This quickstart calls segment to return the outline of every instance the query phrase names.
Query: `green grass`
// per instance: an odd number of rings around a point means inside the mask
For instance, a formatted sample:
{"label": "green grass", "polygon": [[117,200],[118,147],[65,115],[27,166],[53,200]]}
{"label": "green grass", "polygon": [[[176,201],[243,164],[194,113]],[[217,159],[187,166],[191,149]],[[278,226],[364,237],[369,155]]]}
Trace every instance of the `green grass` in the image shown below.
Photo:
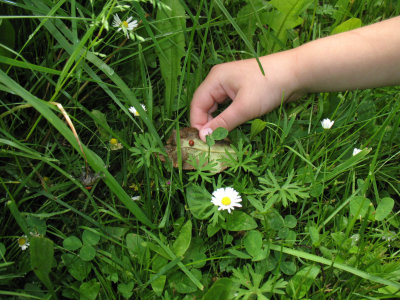
{"label": "green grass", "polygon": [[[1,148],[0,193],[0,298],[16,299],[282,299],[392,299],[400,296],[400,244],[399,239],[400,159],[400,89],[395,87],[337,93],[311,94],[296,102],[285,105],[257,120],[247,122],[228,134],[236,154],[224,159],[228,168],[219,174],[211,174],[208,167],[199,165],[196,171],[182,170],[183,145],[178,145],[178,169],[160,158],[165,152],[164,146],[172,132],[189,126],[189,108],[192,94],[214,64],[258,56],[291,48],[327,35],[350,18],[357,18],[365,25],[400,14],[399,1],[354,0],[228,1],[80,1],[15,1],[0,1],[0,142]],[[218,211],[210,201],[213,190],[230,186],[241,194],[243,207],[230,214]],[[111,26],[115,12],[124,20],[131,16],[140,22],[129,38]],[[332,129],[323,131],[320,123],[323,118],[336,120]],[[18,238],[27,235],[30,245],[24,252],[18,245]],[[139,111],[139,118],[128,112],[132,105]],[[358,155],[352,156],[353,148],[363,149]],[[117,138],[117,151],[109,141]]]}

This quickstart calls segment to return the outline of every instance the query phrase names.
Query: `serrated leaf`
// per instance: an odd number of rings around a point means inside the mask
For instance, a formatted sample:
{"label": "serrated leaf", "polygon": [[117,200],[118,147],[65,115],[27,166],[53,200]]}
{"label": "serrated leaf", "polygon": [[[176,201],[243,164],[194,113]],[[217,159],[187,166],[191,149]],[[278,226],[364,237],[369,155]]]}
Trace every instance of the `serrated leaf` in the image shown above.
{"label": "serrated leaf", "polygon": [[378,221],[382,221],[383,220],[389,215],[392,210],[394,206],[394,201],[393,199],[389,197],[386,197],[381,199],[377,207],[375,215],[375,219]]}
{"label": "serrated leaf", "polygon": [[[214,145],[210,147],[199,138],[197,129],[191,128],[180,128],[180,146],[182,161],[182,168],[185,170],[192,170],[195,168],[188,162],[190,157],[198,158],[202,155],[207,155],[209,163],[215,164],[213,171],[217,173],[221,172],[227,168],[220,160],[225,157],[227,152],[234,157],[236,157],[236,153],[230,146],[230,142],[226,140],[216,141]],[[178,161],[177,138],[175,129],[173,130],[171,135],[166,144],[165,148],[168,156],[176,169],[179,166]],[[163,157],[159,157],[163,160]]]}

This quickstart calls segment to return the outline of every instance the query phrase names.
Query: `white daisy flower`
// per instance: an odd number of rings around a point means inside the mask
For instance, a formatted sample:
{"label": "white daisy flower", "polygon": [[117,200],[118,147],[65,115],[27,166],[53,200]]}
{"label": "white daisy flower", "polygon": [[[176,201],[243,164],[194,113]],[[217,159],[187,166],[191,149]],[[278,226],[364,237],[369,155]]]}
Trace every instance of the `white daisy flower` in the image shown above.
{"label": "white daisy flower", "polygon": [[121,21],[117,13],[116,15],[115,13],[114,18],[112,25],[114,27],[118,27],[118,31],[122,30],[127,37],[128,39],[129,37],[128,31],[132,31],[134,29],[138,26],[138,21],[136,20],[130,21],[134,18],[133,17],[129,17],[126,21]]}
{"label": "white daisy flower", "polygon": [[[137,111],[135,107],[131,106],[129,109],[130,112],[135,116],[139,116],[139,112]],[[142,109],[146,111],[146,106],[143,104],[141,104]]]}
{"label": "white daisy flower", "polygon": [[22,251],[26,250],[30,245],[30,244],[26,235],[19,237],[18,240],[18,244]]}
{"label": "white daisy flower", "polygon": [[334,122],[335,121],[331,121],[331,120],[327,118],[325,119],[321,122],[321,126],[325,129],[329,129],[333,126]]}
{"label": "white daisy flower", "polygon": [[228,188],[220,188],[213,192],[211,201],[214,205],[219,206],[218,210],[228,210],[229,213],[231,213],[231,210],[234,210],[234,207],[239,207],[243,206],[238,202],[242,201],[241,197],[237,191],[230,187],[226,187]]}
{"label": "white daisy flower", "polygon": [[361,152],[363,150],[356,148],[354,148],[352,156],[353,155],[354,156]]}

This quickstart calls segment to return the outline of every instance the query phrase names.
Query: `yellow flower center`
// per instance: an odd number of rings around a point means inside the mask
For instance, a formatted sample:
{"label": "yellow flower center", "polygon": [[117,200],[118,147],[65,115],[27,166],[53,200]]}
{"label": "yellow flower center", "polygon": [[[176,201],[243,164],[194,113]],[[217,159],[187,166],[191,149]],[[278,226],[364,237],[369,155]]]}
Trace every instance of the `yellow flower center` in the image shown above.
{"label": "yellow flower center", "polygon": [[25,237],[22,237],[18,238],[18,243],[21,247],[22,246],[26,244],[26,238]]}
{"label": "yellow flower center", "polygon": [[226,206],[231,204],[231,199],[228,197],[226,196],[222,198],[221,203]]}
{"label": "yellow flower center", "polygon": [[123,27],[128,28],[129,27],[129,23],[126,21],[122,21],[121,24]]}
{"label": "yellow flower center", "polygon": [[110,144],[115,145],[118,143],[118,140],[114,138],[113,138],[111,139],[110,140]]}

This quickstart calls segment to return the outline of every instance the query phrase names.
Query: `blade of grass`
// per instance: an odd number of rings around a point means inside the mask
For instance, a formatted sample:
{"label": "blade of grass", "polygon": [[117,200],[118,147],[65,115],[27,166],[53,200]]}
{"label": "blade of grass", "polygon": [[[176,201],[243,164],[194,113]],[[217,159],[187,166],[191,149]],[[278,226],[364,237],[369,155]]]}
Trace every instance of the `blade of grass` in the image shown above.
{"label": "blade of grass", "polygon": [[[62,120],[57,117],[50,109],[47,103],[45,103],[30,93],[4,73],[4,72],[0,70],[0,80],[7,86],[17,95],[18,95],[30,104],[44,117],[59,131],[78,152],[82,155],[79,145],[75,138],[75,137]],[[140,222],[154,229],[154,225],[137,205],[131,199],[111,174],[107,170],[103,161],[98,155],[82,144],[83,149],[85,153],[89,164],[95,172],[104,174],[103,180],[107,184],[111,191],[115,193],[119,199],[137,218]]]}
{"label": "blade of grass", "polygon": [[374,275],[368,273],[350,266],[340,263],[338,263],[328,259],[312,254],[297,250],[284,247],[278,245],[270,244],[269,246],[272,250],[280,252],[297,257],[309,260],[329,266],[330,266],[335,268],[352,274],[367,280],[396,288],[400,290],[400,283],[390,280]]}

